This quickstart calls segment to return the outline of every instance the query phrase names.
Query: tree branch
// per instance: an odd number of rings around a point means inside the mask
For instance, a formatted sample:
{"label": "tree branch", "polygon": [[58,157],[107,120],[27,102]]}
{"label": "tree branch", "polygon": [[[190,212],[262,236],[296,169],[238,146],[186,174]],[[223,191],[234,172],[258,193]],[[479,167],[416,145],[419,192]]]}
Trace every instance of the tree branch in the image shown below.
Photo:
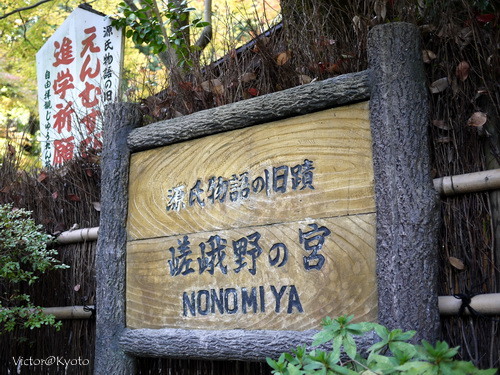
{"label": "tree branch", "polygon": [[53,0],[42,0],[37,3],[32,5],[16,9],[12,11],[1,16],[0,15],[0,20],[4,19],[16,13],[18,13],[23,11],[32,9],[37,7],[47,2],[51,1]]}
{"label": "tree branch", "polygon": [[158,20],[165,44],[167,48],[166,51],[159,53],[159,57],[162,62],[168,70],[173,70],[177,62],[177,58],[174,50],[170,43],[165,26],[162,19],[158,6],[157,1],[153,0],[153,8],[155,15]]}
{"label": "tree branch", "polygon": [[132,11],[137,12],[138,10],[138,9],[134,2],[132,1],[134,0],[124,0],[125,3],[129,6]]}
{"label": "tree branch", "polygon": [[209,25],[205,26],[200,36],[196,42],[195,46],[199,47],[200,51],[201,51],[209,44],[212,39],[213,35],[212,22],[212,0],[204,0],[204,21],[209,23]]}

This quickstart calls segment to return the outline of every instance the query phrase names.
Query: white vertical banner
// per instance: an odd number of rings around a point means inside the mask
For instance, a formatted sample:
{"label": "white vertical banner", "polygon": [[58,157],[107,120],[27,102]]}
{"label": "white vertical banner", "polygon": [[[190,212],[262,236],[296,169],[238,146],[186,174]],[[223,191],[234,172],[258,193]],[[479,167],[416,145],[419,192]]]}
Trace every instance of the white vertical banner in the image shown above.
{"label": "white vertical banner", "polygon": [[39,112],[42,149],[42,162],[45,167],[56,167],[78,155],[85,156],[89,150],[99,150],[102,145],[102,122],[105,105],[119,100],[119,92],[123,41],[122,32],[111,26],[111,19],[98,13],[76,8],[36,54],[37,68]]}

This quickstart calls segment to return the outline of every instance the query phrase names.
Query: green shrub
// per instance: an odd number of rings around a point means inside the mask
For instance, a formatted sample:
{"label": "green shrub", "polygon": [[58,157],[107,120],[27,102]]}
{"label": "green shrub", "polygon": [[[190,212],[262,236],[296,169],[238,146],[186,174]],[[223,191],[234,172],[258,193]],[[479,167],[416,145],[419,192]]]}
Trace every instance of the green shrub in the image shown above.
{"label": "green shrub", "polygon": [[[299,347],[291,353],[283,353],[277,361],[267,358],[267,362],[273,368],[273,374],[294,375],[312,374],[323,375],[337,374],[348,375],[352,374],[373,375],[391,374],[420,375],[467,375],[471,374],[492,375],[496,373],[496,369],[479,370],[470,362],[453,359],[458,351],[458,347],[452,348],[445,342],[437,342],[434,346],[424,340],[421,345],[415,345],[409,342],[415,334],[415,331],[389,330],[380,324],[372,323],[350,323],[354,316],[342,316],[336,319],[327,318],[322,321],[323,329],[314,336],[313,347],[327,343],[331,343],[332,347],[331,351],[316,349],[309,351],[304,347]],[[354,336],[362,335],[374,330],[380,339],[368,349],[367,356],[363,357],[358,351]]]}
{"label": "green shrub", "polygon": [[47,247],[52,237],[42,232],[41,226],[37,225],[30,216],[30,212],[23,209],[14,209],[11,204],[0,205],[0,282],[2,286],[0,294],[0,332],[11,331],[17,326],[33,329],[46,325],[52,325],[59,329],[61,322],[56,323],[53,315],[45,315],[40,307],[35,306],[31,301],[29,295],[21,292],[22,288],[34,284],[42,274],[50,270],[68,268],[53,257],[58,253]]}

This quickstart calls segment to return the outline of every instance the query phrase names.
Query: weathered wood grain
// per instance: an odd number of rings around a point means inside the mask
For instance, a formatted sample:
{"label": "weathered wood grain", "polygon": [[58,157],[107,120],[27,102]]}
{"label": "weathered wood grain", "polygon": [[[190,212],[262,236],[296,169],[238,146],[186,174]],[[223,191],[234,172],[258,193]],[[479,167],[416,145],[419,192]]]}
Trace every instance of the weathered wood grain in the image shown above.
{"label": "weathered wood grain", "polygon": [[366,100],[369,98],[368,71],[349,74],[296,87],[278,92],[215,108],[198,112],[193,114],[151,124],[133,131],[128,138],[129,147],[133,152],[162,146],[204,136],[273,121]]}
{"label": "weathered wood grain", "polygon": [[[256,227],[250,227],[213,232],[188,234],[191,263],[183,270],[192,269],[192,273],[174,275],[174,258],[169,248],[176,249],[184,236],[175,236],[128,242],[127,257],[127,327],[131,328],[236,329],[259,330],[305,330],[317,328],[324,317],[354,314],[358,320],[375,321],[377,314],[377,299],[375,269],[375,214],[366,214]],[[202,259],[199,243],[204,243],[207,252],[211,249],[207,239],[216,234],[227,240],[221,266],[226,267],[224,274],[218,266],[212,274],[200,267],[197,259]],[[324,264],[319,268],[317,259],[310,259],[311,269],[306,269],[305,258],[310,256],[311,252],[305,250],[305,239],[300,237],[300,230],[304,233],[311,231],[315,223],[320,230],[330,231],[324,237],[324,245],[317,253],[324,258]],[[242,258],[247,264],[242,267],[237,261],[234,242],[241,238],[246,238],[255,233],[259,234],[258,246],[263,250],[253,266],[250,255]],[[230,290],[226,307],[220,307],[209,298],[213,294],[222,301],[224,297],[219,289]],[[242,299],[250,294],[254,287],[255,301],[247,306]],[[287,249],[287,259],[283,249],[270,251],[275,243],[283,243]],[[277,291],[282,291],[283,295],[276,298]],[[272,265],[272,259],[277,259],[276,264]]]}
{"label": "weathered wood grain", "polygon": [[419,29],[414,25],[403,23],[380,25],[370,32],[368,42],[368,53],[371,70],[372,95],[370,102],[377,211],[377,270],[379,290],[379,322],[390,327],[417,331],[417,338],[432,341],[438,339],[439,327],[438,295],[437,291],[438,231],[440,224],[437,194],[433,187],[430,171],[430,155],[427,129],[429,122],[427,92],[419,42]]}
{"label": "weathered wood grain", "polygon": [[[128,236],[130,240],[285,222],[316,218],[374,212],[373,182],[370,127],[368,119],[367,102],[325,111],[202,138],[160,148],[132,154],[129,189]],[[228,190],[224,202],[216,201],[212,203],[209,197],[209,179],[221,177],[229,184],[234,174],[239,178],[243,173],[248,172],[249,184],[258,177],[265,177],[267,169],[269,185],[259,193],[251,190],[247,197],[231,201]],[[304,164],[305,159],[312,162],[312,181],[310,186],[302,183],[293,191],[291,167]],[[273,190],[273,168],[279,168],[287,165],[288,178],[285,192]],[[167,210],[174,188],[184,185],[184,208]],[[203,208],[195,199],[193,206],[189,204],[190,190],[194,188],[198,180]],[[283,187],[283,178],[276,183]]]}

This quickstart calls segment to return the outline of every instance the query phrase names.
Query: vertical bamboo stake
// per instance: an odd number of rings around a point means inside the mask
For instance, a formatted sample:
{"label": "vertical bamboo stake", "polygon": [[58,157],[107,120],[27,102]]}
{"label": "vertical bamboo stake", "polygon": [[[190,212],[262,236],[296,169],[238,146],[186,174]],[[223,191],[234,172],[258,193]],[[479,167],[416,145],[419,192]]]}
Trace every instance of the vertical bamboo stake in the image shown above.
{"label": "vertical bamboo stake", "polygon": [[371,95],[370,103],[377,216],[377,270],[379,301],[379,322],[393,328],[417,331],[416,339],[437,340],[439,332],[439,320],[437,282],[437,259],[439,216],[437,197],[430,174],[430,161],[427,130],[429,122],[427,92],[419,42],[420,37],[417,26],[405,23],[392,23],[375,27],[369,34],[368,45],[368,55],[370,67]]}
{"label": "vertical bamboo stake", "polygon": [[135,362],[133,358],[128,356],[120,349],[118,341],[125,326],[125,266],[126,244],[126,219],[128,199],[128,178],[130,153],[126,142],[129,132],[140,123],[141,116],[137,106],[129,103],[117,103],[107,107],[103,130],[102,174],[101,195],[101,217],[96,257],[96,276],[97,280],[96,315],[95,374],[115,374],[126,375],[135,373]]}

